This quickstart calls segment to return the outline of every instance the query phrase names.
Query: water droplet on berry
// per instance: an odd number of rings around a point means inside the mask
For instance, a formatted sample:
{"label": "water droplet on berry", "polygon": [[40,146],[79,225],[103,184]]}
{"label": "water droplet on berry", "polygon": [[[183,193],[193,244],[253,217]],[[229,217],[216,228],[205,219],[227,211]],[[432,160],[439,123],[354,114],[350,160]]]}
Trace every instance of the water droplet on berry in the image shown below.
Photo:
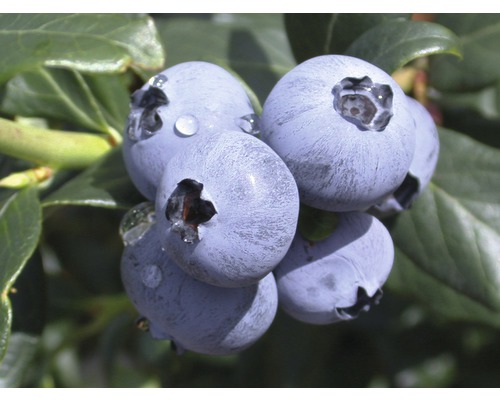
{"label": "water droplet on berry", "polygon": [[238,119],[237,124],[240,129],[244,132],[255,136],[260,134],[260,119],[258,115],[253,113],[244,116]]}
{"label": "water droplet on berry", "polygon": [[174,126],[177,133],[183,136],[191,136],[197,133],[199,129],[199,124],[198,120],[195,116],[188,114],[179,117],[176,121]]}
{"label": "water droplet on berry", "polygon": [[130,209],[122,218],[119,229],[119,233],[125,246],[130,246],[136,244],[144,235],[152,225],[157,221],[155,219],[154,202],[143,202]]}
{"label": "water droplet on berry", "polygon": [[162,74],[159,74],[149,79],[148,83],[153,87],[162,88],[163,86],[167,81],[168,80],[166,76]]}
{"label": "water droplet on berry", "polygon": [[162,273],[160,269],[157,265],[151,264],[153,265],[148,265],[144,267],[141,271],[141,277],[143,284],[149,288],[153,289],[159,286],[162,280]]}

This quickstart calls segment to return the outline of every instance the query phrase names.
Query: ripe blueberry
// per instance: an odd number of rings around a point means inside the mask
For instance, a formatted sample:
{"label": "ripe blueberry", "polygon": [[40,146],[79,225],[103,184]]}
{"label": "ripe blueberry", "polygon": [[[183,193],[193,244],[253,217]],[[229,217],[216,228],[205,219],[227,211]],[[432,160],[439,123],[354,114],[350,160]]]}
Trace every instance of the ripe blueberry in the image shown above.
{"label": "ripe blueberry", "polygon": [[126,292],[137,310],[142,315],[141,326],[147,326],[153,338],[171,340],[179,352],[186,350],[212,355],[224,355],[237,353],[249,347],[265,333],[271,324],[276,314],[278,300],[275,280],[271,273],[256,284],[242,288],[223,288],[210,285],[194,279],[183,271],[162,251],[156,224],[152,224],[140,239],[125,247],[121,262],[121,277]]}
{"label": "ripe blueberry", "polygon": [[410,108],[415,121],[416,129],[416,143],[414,156],[408,172],[402,184],[387,198],[380,204],[374,206],[370,211],[373,214],[380,217],[392,215],[410,208],[413,203],[428,185],[435,170],[437,164],[439,153],[439,138],[437,128],[431,115],[423,105],[413,98],[407,97]]}
{"label": "ripe blueberry", "polygon": [[253,129],[250,122],[256,119],[251,103],[243,87],[237,79],[224,69],[214,64],[198,61],[192,61],[175,65],[158,74],[132,95],[130,112],[123,144],[123,156],[128,173],[139,191],[150,200],[155,200],[157,185],[167,162],[179,149],[203,136],[224,129],[247,131]]}
{"label": "ripe blueberry", "polygon": [[372,304],[377,304],[382,294],[381,288],[387,279],[393,264],[394,250],[392,239],[384,225],[376,218],[366,213],[355,211],[354,212],[338,213],[338,223],[334,232],[328,237],[318,242],[309,242],[297,234],[287,254],[274,271],[278,288],[279,304],[286,313],[300,321],[313,324],[327,324],[354,318],[362,311],[367,311]]}
{"label": "ripe blueberry", "polygon": [[396,189],[403,181],[410,165],[415,150],[415,128],[404,92],[390,76],[376,66],[357,58],[341,55],[323,55],[308,60],[298,65],[282,77],[275,86],[264,103],[261,121],[261,133],[263,140],[278,153],[289,167],[297,182],[302,202],[312,207],[330,211],[345,211],[362,210],[379,202]]}
{"label": "ripe blueberry", "polygon": [[156,201],[156,218],[159,224],[163,247],[167,253],[178,265],[195,278],[214,285],[232,287],[254,284],[270,272],[286,254],[296,230],[299,207],[298,190],[293,177],[287,167],[276,153],[261,140],[242,132],[222,132],[218,134],[207,135],[178,153],[170,160],[159,183]]}

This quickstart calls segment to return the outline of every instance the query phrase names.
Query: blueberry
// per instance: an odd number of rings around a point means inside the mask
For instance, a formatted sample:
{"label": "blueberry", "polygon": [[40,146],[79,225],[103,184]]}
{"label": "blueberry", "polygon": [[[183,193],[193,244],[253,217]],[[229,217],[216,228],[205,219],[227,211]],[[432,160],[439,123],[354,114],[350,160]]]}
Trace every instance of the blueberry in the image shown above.
{"label": "blueberry", "polygon": [[149,330],[152,338],[171,340],[179,352],[186,350],[212,355],[224,355],[238,353],[252,345],[267,331],[275,316],[277,308],[277,292],[274,277],[270,274],[254,285],[242,288],[223,288],[214,286],[195,280],[184,272],[162,251],[156,223],[152,225],[135,244],[125,246],[121,262],[121,277],[126,292],[137,310],[142,316],[139,321],[139,326]]}
{"label": "blueberry", "polygon": [[287,167],[276,153],[262,141],[245,133],[229,131],[205,136],[175,155],[169,162],[159,184],[156,201],[156,214],[163,246],[171,258],[188,273],[197,279],[217,286],[234,287],[254,284],[270,272],[286,254],[296,230],[299,208],[298,190],[293,177]]}
{"label": "blueberry", "polygon": [[412,97],[407,97],[410,108],[415,121],[416,129],[416,143],[414,156],[408,172],[402,184],[387,198],[381,203],[373,207],[370,212],[377,216],[382,217],[393,215],[402,211],[409,209],[416,199],[428,185],[435,170],[437,164],[439,153],[439,138],[437,128],[431,115],[424,106]]}
{"label": "blueberry", "polygon": [[328,324],[357,317],[361,311],[368,311],[372,304],[377,304],[382,295],[382,288],[392,268],[394,257],[394,247],[390,234],[380,221],[367,213],[354,211],[352,212],[338,213],[338,222],[335,231],[328,237],[318,242],[310,242],[305,240],[297,233],[288,253],[274,271],[278,288],[278,297],[281,308],[292,317],[303,322],[314,324]]}
{"label": "blueberry", "polygon": [[308,60],[298,65],[282,77],[275,86],[264,103],[261,121],[261,136],[282,157],[296,179],[302,202],[312,207],[330,211],[347,211],[362,210],[379,202],[396,189],[404,179],[410,165],[415,147],[415,127],[404,92],[390,76],[376,66],[357,58],[341,55],[323,55]]}
{"label": "blueberry", "polygon": [[191,61],[172,66],[154,77],[132,95],[130,112],[123,144],[123,156],[128,173],[139,191],[149,200],[154,200],[158,182],[169,159],[180,149],[188,143],[195,141],[200,137],[223,129],[247,131],[252,128],[251,121],[256,119],[251,103],[243,87],[237,79],[224,69],[214,64],[198,61]]}

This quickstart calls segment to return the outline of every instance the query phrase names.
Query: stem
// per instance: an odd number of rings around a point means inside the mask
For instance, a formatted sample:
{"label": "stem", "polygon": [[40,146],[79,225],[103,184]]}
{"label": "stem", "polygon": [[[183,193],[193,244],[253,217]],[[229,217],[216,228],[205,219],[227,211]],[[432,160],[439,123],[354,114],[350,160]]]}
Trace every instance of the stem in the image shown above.
{"label": "stem", "polygon": [[54,172],[51,168],[43,166],[39,166],[25,171],[13,173],[6,177],[0,180],[0,187],[2,187],[14,189],[18,189],[43,182],[47,180],[52,176]]}
{"label": "stem", "polygon": [[0,118],[0,152],[10,156],[57,169],[79,169],[89,166],[111,149],[112,145],[103,135],[46,129],[17,123],[12,121]]}
{"label": "stem", "polygon": [[108,140],[109,142],[113,147],[121,144],[123,140],[121,134],[115,129],[111,127],[110,126],[107,132],[108,134]]}

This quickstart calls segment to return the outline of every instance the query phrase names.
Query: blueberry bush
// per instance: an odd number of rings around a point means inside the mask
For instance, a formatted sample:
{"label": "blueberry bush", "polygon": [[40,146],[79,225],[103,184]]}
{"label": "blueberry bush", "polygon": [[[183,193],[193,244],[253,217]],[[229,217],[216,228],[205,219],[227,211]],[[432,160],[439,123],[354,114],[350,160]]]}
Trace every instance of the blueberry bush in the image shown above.
{"label": "blueberry bush", "polygon": [[[343,14],[5,14],[0,19],[0,387],[433,387],[498,386],[500,347],[500,22],[500,14]],[[185,67],[194,61],[213,66],[214,73],[197,70],[190,84]],[[317,67],[312,60],[331,60],[333,54],[347,72]],[[318,203],[322,190],[336,178],[342,180]],[[337,168],[331,177],[328,162],[318,171],[320,153]],[[329,112],[321,112],[317,100],[323,95]],[[357,178],[358,169],[379,172]],[[328,81],[326,95],[315,86]],[[401,170],[389,179],[390,165]],[[350,175],[338,175],[343,164]],[[376,199],[359,199],[377,192]],[[177,134],[171,143],[161,140]]]}

